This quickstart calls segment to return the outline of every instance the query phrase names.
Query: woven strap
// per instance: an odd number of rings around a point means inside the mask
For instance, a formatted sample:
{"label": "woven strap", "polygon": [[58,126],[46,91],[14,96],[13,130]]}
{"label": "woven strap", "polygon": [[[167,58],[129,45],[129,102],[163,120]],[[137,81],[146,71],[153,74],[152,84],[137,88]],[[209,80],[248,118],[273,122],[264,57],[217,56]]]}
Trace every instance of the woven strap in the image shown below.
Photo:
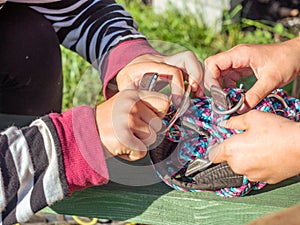
{"label": "woven strap", "polygon": [[[244,132],[241,130],[228,129],[218,126],[218,123],[229,118],[232,115],[218,115],[213,112],[211,108],[211,97],[203,97],[201,98],[195,98],[190,100],[190,107],[185,113],[166,133],[161,144],[150,152],[151,159],[158,174],[165,183],[178,190],[197,192],[208,190],[212,191],[221,196],[229,197],[244,196],[252,190],[257,190],[262,188],[267,184],[260,182],[250,182],[245,176],[237,175],[236,179],[231,183],[226,180],[222,183],[222,179],[230,177],[232,171],[227,164],[222,164],[223,172],[219,174],[213,174],[215,178],[206,179],[207,174],[212,172],[203,171],[192,179],[188,175],[184,178],[188,180],[177,179],[186,169],[190,162],[197,158],[204,159],[208,158],[208,150],[210,146],[216,143],[220,143],[226,139],[238,133]],[[260,102],[254,109],[262,111],[276,114],[295,121],[299,121],[300,111],[300,103],[298,99],[288,96],[281,88],[273,91],[271,95]],[[238,102],[245,90],[239,89],[226,89],[233,103]],[[163,121],[166,126],[175,108],[171,106],[169,114]],[[183,124],[191,124],[199,130],[191,129]],[[207,168],[211,171],[216,171],[216,169]],[[236,184],[232,186],[225,186],[229,184]],[[208,187],[203,189],[200,187]]]}

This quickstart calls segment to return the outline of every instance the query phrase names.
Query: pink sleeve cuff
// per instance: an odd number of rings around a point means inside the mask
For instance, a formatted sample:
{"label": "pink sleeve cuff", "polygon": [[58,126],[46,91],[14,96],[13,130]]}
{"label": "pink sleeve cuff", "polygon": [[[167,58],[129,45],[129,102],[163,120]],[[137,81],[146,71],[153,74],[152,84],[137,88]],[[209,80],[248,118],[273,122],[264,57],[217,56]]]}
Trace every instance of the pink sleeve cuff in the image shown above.
{"label": "pink sleeve cuff", "polygon": [[49,114],[57,131],[57,134],[60,140],[62,151],[65,171],[70,193],[73,193],[75,190],[82,189],[92,186],[104,184],[108,182],[109,177],[104,154],[95,120],[94,110],[87,106],[80,106],[67,111],[62,114]]}
{"label": "pink sleeve cuff", "polygon": [[106,60],[106,63],[102,72],[103,76],[103,90],[105,98],[107,99],[114,95],[118,91],[113,89],[113,91],[108,89],[108,83],[116,76],[119,71],[135,58],[142,55],[147,54],[151,54],[162,55],[151,47],[147,40],[143,39],[134,39],[136,40],[131,40],[123,42],[115,47],[109,54]]}

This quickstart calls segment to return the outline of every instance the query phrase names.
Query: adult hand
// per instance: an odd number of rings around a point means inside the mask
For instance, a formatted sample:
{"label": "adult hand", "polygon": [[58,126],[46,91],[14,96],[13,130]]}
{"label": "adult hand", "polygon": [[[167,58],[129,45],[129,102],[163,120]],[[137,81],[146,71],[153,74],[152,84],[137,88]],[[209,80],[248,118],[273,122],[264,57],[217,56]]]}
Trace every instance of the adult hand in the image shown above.
{"label": "adult hand", "polygon": [[125,90],[118,93],[114,96],[98,106],[96,110],[96,118],[99,132],[102,143],[111,156],[118,156],[131,161],[140,159],[146,155],[147,146],[153,144],[156,139],[156,134],[162,127],[161,117],[163,118],[169,107],[169,101],[167,96],[156,92],[129,90]]}
{"label": "adult hand", "polygon": [[193,52],[189,51],[185,51],[171,56],[164,56],[148,54],[143,55],[136,58],[132,61],[120,71],[117,75],[116,79],[119,90],[130,89],[137,89],[144,74],[148,72],[157,72],[159,76],[163,78],[171,81],[172,96],[179,97],[183,95],[185,88],[184,81],[187,80],[190,86],[196,97],[204,96],[203,73],[203,69],[201,64]]}
{"label": "adult hand", "polygon": [[246,111],[252,108],[256,105],[273,90],[277,88],[285,85],[292,81],[299,73],[300,69],[300,39],[299,37],[285,42],[275,44],[247,45],[239,45],[226,52],[220,53],[205,60],[205,87],[209,90],[211,85],[215,85],[221,87],[223,78],[225,87],[236,87],[236,83],[241,77],[250,76],[254,74],[257,78],[257,82],[253,86],[245,95],[245,104],[242,111]]}
{"label": "adult hand", "polygon": [[300,141],[299,137],[300,128],[300,124],[277,115],[255,110],[253,110],[241,115],[232,117],[226,121],[224,127],[228,128],[245,130],[244,132],[233,136],[227,139],[219,145],[213,146],[209,154],[209,159],[216,164],[226,160],[234,172],[245,175],[250,181],[263,181],[272,184],[291,177],[300,173],[300,166],[299,162],[300,156]]}

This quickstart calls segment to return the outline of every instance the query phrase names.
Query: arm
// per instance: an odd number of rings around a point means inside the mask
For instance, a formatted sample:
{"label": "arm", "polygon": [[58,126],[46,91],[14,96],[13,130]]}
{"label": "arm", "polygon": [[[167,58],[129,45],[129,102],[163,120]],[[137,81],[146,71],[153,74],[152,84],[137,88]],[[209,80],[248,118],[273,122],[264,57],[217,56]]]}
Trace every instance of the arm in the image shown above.
{"label": "arm", "polygon": [[[1,133],[1,183],[0,188],[2,220],[3,224],[11,224],[28,220],[31,215],[48,205],[50,205],[79,189],[85,188],[92,185],[99,185],[108,182],[108,174],[104,156],[100,142],[94,117],[94,110],[88,107],[79,107],[68,111],[63,114],[51,114],[35,121],[28,127],[20,129],[12,127]],[[97,155],[97,163],[91,162],[86,156],[89,152]]]}
{"label": "arm", "polygon": [[17,222],[25,222],[33,214],[46,206],[62,199],[78,190],[93,186],[108,183],[108,174],[105,158],[113,156],[118,156],[128,160],[137,160],[146,155],[146,145],[151,145],[156,139],[156,133],[162,128],[161,119],[167,111],[169,107],[168,97],[158,93],[142,91],[127,90],[119,93],[109,100],[93,109],[87,106],[82,106],[71,109],[61,114],[53,113],[36,120],[28,127],[21,128],[11,127],[1,133],[0,140],[1,155],[0,160],[0,223],[7,224],[13,224]]}
{"label": "arm", "polygon": [[[137,25],[129,13],[125,11],[123,7],[113,1],[104,1],[100,0],[88,1],[83,0],[79,1],[72,0],[70,1],[62,1],[45,4],[32,5],[32,8],[45,15],[51,22],[62,44],[66,47],[78,53],[95,67],[100,73],[103,85],[104,95],[108,98],[115,94],[117,91],[132,88],[137,86],[136,82],[140,80],[145,72],[155,72],[175,78],[172,81],[172,93],[176,95],[182,95],[184,91],[184,80],[188,80],[192,87],[192,91],[199,95],[203,95],[199,87],[204,85],[200,82],[202,75],[202,68],[200,63],[194,53],[188,51],[170,57],[164,56],[151,47],[144,35],[137,31]],[[128,63],[132,66],[127,67]],[[117,79],[114,78],[118,75]]]}
{"label": "arm", "polygon": [[41,13],[52,23],[61,43],[63,46],[76,52],[93,65],[99,71],[104,88],[105,96],[107,91],[107,85],[121,69],[136,57],[145,54],[152,54],[161,55],[157,51],[152,48],[146,39],[144,35],[137,31],[137,25],[131,16],[123,7],[112,0],[108,1],[98,0],[89,1],[83,0],[71,0],[69,1],[61,1],[44,4],[38,4],[30,6],[35,10]]}

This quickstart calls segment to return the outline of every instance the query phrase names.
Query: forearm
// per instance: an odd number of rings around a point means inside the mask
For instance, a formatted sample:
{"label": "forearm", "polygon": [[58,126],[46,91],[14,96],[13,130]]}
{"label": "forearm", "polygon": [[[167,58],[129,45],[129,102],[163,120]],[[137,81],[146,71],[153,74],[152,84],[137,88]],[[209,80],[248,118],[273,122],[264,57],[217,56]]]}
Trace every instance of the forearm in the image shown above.
{"label": "forearm", "polygon": [[101,67],[101,61],[106,54],[115,46],[119,43],[126,40],[137,38],[145,38],[142,34],[137,31],[137,26],[135,22],[128,12],[125,11],[123,7],[112,0],[111,1],[95,0],[91,1],[81,0],[74,0],[72,1],[58,1],[50,3],[32,5],[31,7],[45,16],[52,24],[57,34],[62,45],[78,53],[97,68]]}
{"label": "forearm", "polygon": [[[11,127],[2,133],[0,138],[1,156],[1,161],[0,208],[2,215],[1,219],[3,224],[11,224],[28,220],[30,216],[44,207],[62,199],[76,190],[84,188],[89,186],[102,184],[107,182],[108,176],[105,162],[99,138],[94,137],[98,135],[94,117],[94,113],[92,109],[85,107],[81,107],[70,110],[63,114],[51,114],[35,121],[28,127],[20,129],[15,127]],[[96,159],[90,163],[84,148],[87,144],[89,148],[96,149],[91,153],[98,153],[97,157],[93,156]],[[78,122],[81,115],[85,120],[85,124]],[[79,130],[74,132],[77,126],[81,126]],[[90,138],[84,140],[88,135]],[[97,159],[97,165],[94,164]],[[85,130],[84,134],[81,133]]]}
{"label": "forearm", "polygon": [[41,13],[52,23],[61,43],[67,48],[76,52],[88,61],[102,73],[102,67],[105,59],[110,50],[119,44],[125,41],[135,39],[145,39],[144,35],[137,31],[137,24],[131,16],[123,7],[112,0],[110,1],[97,0],[89,1],[72,1],[68,1],[68,3],[61,1],[45,4],[38,4],[31,7]]}
{"label": "forearm", "polygon": [[136,57],[145,54],[160,54],[152,48],[144,36],[137,29],[137,24],[128,12],[120,5],[115,3],[115,1],[104,1],[100,0],[88,1],[77,1],[67,1],[70,3],[57,2],[32,6],[32,8],[45,15],[53,25],[62,45],[78,53],[95,67],[99,71],[103,85],[104,95],[109,98],[119,90],[113,86],[114,82],[111,82],[112,86],[108,87],[108,83],[112,80],[121,69]]}

